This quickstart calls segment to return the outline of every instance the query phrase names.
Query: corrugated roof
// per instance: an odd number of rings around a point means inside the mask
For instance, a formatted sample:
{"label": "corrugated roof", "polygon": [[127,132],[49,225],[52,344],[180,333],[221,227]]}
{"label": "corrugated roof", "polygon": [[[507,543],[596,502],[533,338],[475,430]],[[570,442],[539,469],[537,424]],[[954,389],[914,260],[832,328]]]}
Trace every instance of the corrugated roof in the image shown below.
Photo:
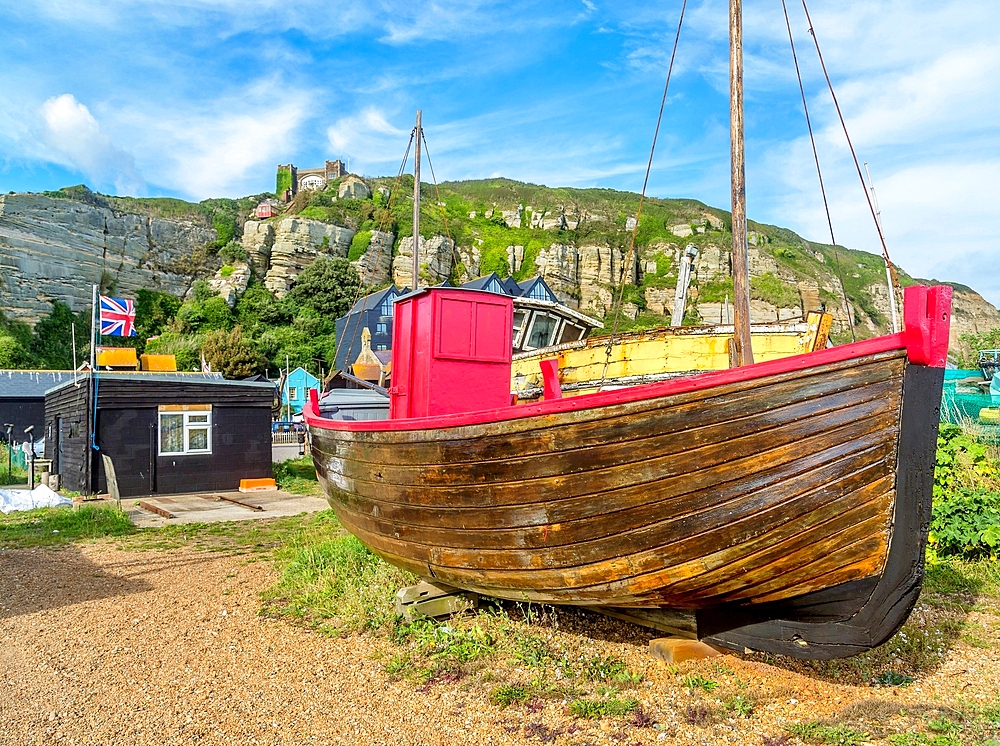
{"label": "corrugated roof", "polygon": [[[215,372],[210,373],[152,372],[143,372],[101,371],[98,375],[98,386],[102,382],[112,380],[117,381],[126,380],[141,381],[145,383],[194,383],[224,386],[235,386],[257,388],[274,388],[274,384],[269,382],[224,379],[221,373]],[[63,382],[47,390],[54,390],[64,387],[68,382]],[[72,385],[72,374],[70,373],[68,384]]]}
{"label": "corrugated roof", "polygon": [[[15,398],[43,398],[46,391],[66,381],[73,381],[73,371],[33,370],[0,370],[0,399]],[[77,374],[82,378],[86,374]]]}

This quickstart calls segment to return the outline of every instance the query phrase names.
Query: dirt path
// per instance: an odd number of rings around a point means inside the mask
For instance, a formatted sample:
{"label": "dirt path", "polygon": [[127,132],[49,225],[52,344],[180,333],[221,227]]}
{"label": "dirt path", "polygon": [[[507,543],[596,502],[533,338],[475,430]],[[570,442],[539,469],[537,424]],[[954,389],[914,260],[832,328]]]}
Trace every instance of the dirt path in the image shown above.
{"label": "dirt path", "polygon": [[[906,688],[844,686],[758,660],[727,656],[674,669],[649,661],[642,640],[630,644],[592,637],[567,625],[559,634],[576,636],[604,654],[614,653],[646,677],[635,694],[658,723],[658,729],[635,727],[616,720],[575,720],[558,701],[501,709],[489,702],[489,688],[466,681],[422,688],[407,680],[393,681],[384,671],[386,642],[365,636],[334,640],[258,615],[260,591],[275,580],[269,562],[247,563],[247,558],[186,550],[132,552],[97,543],[54,550],[0,550],[0,744],[226,744],[495,744],[556,742],[560,744],[751,743],[796,743],[782,728],[789,723],[819,719],[860,707],[870,720],[886,723],[905,706],[930,710],[949,702],[984,703],[996,700],[1000,661],[996,646],[967,648],[959,644],[935,671]],[[742,691],[756,703],[752,717],[726,712],[719,702]],[[721,683],[711,696],[685,688],[682,676],[696,671]],[[992,641],[998,636],[995,616],[981,623]],[[701,703],[711,706],[712,717],[699,721]]]}

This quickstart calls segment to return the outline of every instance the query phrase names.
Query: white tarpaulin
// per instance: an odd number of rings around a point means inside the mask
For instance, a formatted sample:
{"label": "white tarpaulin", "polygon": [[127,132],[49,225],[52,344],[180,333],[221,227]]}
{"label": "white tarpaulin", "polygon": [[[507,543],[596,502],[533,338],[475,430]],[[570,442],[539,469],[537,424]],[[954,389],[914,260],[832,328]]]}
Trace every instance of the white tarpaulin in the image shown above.
{"label": "white tarpaulin", "polygon": [[35,508],[68,506],[72,505],[72,500],[58,494],[45,485],[41,485],[32,490],[20,490],[0,489],[0,512],[5,514],[15,511],[31,510]]}

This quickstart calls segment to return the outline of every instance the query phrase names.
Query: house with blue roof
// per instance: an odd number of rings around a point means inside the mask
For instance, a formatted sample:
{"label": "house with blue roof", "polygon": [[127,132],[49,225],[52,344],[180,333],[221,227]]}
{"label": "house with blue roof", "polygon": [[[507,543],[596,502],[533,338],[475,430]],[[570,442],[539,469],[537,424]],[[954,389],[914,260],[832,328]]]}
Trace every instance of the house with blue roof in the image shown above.
{"label": "house with blue roof", "polygon": [[371,347],[374,352],[391,350],[393,327],[393,304],[397,298],[409,292],[408,288],[400,289],[393,285],[385,289],[359,299],[347,314],[335,321],[336,351],[334,366],[335,370],[344,370],[355,361],[362,349],[362,330],[367,327],[371,335]]}

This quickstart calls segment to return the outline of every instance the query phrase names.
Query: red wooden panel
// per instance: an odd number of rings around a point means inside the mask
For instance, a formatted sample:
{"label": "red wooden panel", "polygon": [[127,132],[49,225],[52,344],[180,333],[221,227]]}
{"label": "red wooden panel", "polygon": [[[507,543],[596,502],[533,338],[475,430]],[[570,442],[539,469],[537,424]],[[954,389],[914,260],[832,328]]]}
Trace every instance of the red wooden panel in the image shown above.
{"label": "red wooden panel", "polygon": [[474,341],[478,335],[475,333],[476,313],[476,304],[474,300],[468,299],[441,297],[436,297],[438,307],[435,346],[435,357],[465,360],[477,359]]}
{"label": "red wooden panel", "polygon": [[475,354],[477,359],[485,362],[509,363],[512,355],[512,339],[511,302],[501,303],[485,300],[476,302],[476,335]]}

